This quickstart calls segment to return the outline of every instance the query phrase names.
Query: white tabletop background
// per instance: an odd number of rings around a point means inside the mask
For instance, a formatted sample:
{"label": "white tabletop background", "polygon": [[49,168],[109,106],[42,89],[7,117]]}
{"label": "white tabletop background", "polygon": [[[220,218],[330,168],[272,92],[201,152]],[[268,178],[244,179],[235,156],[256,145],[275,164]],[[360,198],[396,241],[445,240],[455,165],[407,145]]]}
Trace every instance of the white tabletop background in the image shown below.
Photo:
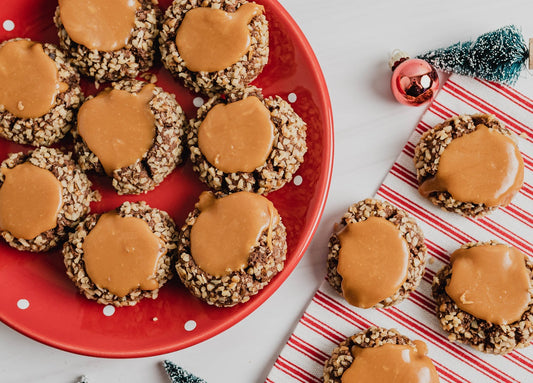
{"label": "white tabletop background", "polygon": [[177,352],[154,357],[133,359],[102,359],[72,354],[46,346],[22,335],[0,322],[0,382],[74,383],[80,375],[86,375],[91,383],[116,382],[169,382],[159,362],[169,359],[211,383],[224,382],[242,383],[263,382],[273,363],[315,290],[324,279],[327,242],[334,224],[350,204],[373,195],[416,124],[424,109],[400,105],[393,98],[389,89],[390,70],[386,67],[390,52],[396,47],[415,54],[466,40],[508,24],[521,25],[526,38],[533,37],[533,1],[529,0],[432,0],[332,0],[281,0],[282,4],[297,22],[312,46],[324,72],[332,101],[335,129],[335,156],[333,176],[327,204],[315,237],[300,263],[279,290],[252,314],[230,329],[202,343]]}

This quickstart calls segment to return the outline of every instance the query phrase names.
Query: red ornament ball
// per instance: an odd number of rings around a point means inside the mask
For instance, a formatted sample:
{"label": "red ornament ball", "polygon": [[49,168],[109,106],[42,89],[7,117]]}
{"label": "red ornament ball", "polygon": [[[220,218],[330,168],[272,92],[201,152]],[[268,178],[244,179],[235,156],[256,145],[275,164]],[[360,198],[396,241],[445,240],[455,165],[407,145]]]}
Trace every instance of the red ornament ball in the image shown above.
{"label": "red ornament ball", "polygon": [[392,66],[393,72],[391,82],[391,89],[393,94],[397,101],[405,105],[418,106],[430,101],[435,95],[439,87],[439,79],[435,68],[425,61],[420,59],[415,59],[407,58],[399,61]]}

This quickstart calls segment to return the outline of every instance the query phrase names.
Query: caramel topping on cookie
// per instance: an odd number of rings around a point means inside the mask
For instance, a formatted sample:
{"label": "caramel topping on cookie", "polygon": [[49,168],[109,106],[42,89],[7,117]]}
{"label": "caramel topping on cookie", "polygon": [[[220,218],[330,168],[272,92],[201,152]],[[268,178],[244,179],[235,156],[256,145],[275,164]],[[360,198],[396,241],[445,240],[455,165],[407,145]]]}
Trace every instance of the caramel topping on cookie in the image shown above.
{"label": "caramel topping on cookie", "polygon": [[519,320],[530,302],[530,296],[528,291],[531,287],[531,276],[525,264],[525,255],[515,248],[504,245],[492,245],[487,244],[455,251],[451,256],[452,273],[450,281],[446,287],[446,292],[458,307],[476,317],[498,325],[509,324]]}
{"label": "caramel topping on cookie", "polygon": [[0,229],[11,233],[15,237],[28,240],[34,238],[40,234],[56,227],[58,213],[62,205],[62,185],[52,172],[33,165],[29,162],[25,162],[11,169],[5,168],[1,170],[4,175],[4,182],[0,189]]}
{"label": "caramel topping on cookie", "polygon": [[268,229],[268,234],[271,238],[273,228],[279,221],[278,212],[270,201],[261,195],[247,192],[238,192],[216,200],[210,192],[203,192],[200,197],[200,201],[196,206],[201,211],[192,228],[190,236],[191,244],[191,255],[198,266],[207,273],[217,277],[225,275],[231,272],[244,269],[248,263],[248,259],[253,248],[257,246],[263,233]]}
{"label": "caramel topping on cookie", "polygon": [[144,220],[134,217],[123,217],[114,212],[110,212],[102,215],[95,226],[88,234],[83,243],[84,261],[87,273],[90,278],[98,287],[109,290],[113,294],[119,297],[123,297],[139,287],[143,290],[153,290],[159,287],[156,277],[157,267],[160,258],[166,251],[163,242],[152,231]]}
{"label": "caramel topping on cookie", "polygon": [[338,235],[340,246],[337,270],[342,279],[342,289],[344,298],[351,304],[358,307],[369,308],[395,293],[406,280],[409,261],[409,251],[407,243],[396,226],[384,218],[378,217],[370,217],[364,221],[348,224]]}
{"label": "caramel topping on cookie", "polygon": [[139,1],[133,0],[59,0],[59,9],[61,21],[71,40],[92,50],[105,51],[115,51],[124,47],[128,42],[135,24],[135,15],[140,6]]}
{"label": "caramel topping on cookie", "polygon": [[116,89],[107,89],[83,104],[78,114],[78,132],[91,151],[98,157],[107,174],[111,174],[115,170],[132,165],[143,157],[152,146],[155,135],[155,119],[150,107],[149,103],[153,96],[154,84],[146,84],[138,94]]}
{"label": "caramel topping on cookie", "polygon": [[60,92],[60,87],[64,90],[67,85],[59,82],[57,67],[53,60],[45,53],[42,44],[25,40],[9,41],[0,48],[0,103],[12,114],[21,118],[33,118],[40,117],[48,113],[56,103],[56,95]]}
{"label": "caramel topping on cookie", "polygon": [[208,7],[198,7],[188,11],[178,29],[176,37],[176,43],[178,51],[188,69],[195,72],[203,71],[208,72],[215,72],[229,67],[237,62],[248,52],[250,44],[250,34],[248,26],[252,19],[264,11],[263,6],[253,3],[245,3],[234,12],[226,12],[222,10]]}
{"label": "caramel topping on cookie", "polygon": [[435,368],[430,358],[426,356],[427,348],[424,342],[420,341],[415,341],[415,347],[407,345],[387,344],[376,347],[369,347],[363,348],[356,346],[352,347],[352,353],[354,360],[350,366],[343,374],[341,378],[342,383],[368,382],[379,383],[438,383],[439,379]]}
{"label": "caramel topping on cookie", "polygon": [[198,144],[202,153],[210,163],[219,169],[227,173],[240,172],[251,172],[265,163],[272,149],[274,137],[274,127],[270,119],[270,112],[257,97],[251,96],[239,101],[228,104],[217,104],[210,110],[198,130]]}
{"label": "caramel topping on cookie", "polygon": [[523,160],[516,144],[511,138],[493,129],[489,129],[484,125],[478,125],[475,131],[454,139],[444,150],[441,155],[436,175],[423,182],[419,188],[420,193],[427,198],[431,192],[446,191],[451,194],[453,198],[459,201],[483,204],[489,207],[507,205],[523,184],[524,168]]}

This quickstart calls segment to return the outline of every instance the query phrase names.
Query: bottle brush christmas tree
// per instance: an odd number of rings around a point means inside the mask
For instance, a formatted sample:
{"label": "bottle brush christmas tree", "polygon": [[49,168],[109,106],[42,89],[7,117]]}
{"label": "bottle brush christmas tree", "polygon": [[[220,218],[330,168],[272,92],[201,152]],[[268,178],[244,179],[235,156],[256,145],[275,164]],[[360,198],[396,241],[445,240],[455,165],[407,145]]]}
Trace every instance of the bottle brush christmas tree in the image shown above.
{"label": "bottle brush christmas tree", "polygon": [[509,85],[514,84],[520,75],[521,70],[525,68],[525,63],[529,55],[528,47],[519,28],[513,25],[509,25],[488,33],[483,34],[473,41],[459,42],[449,47],[430,51],[417,57],[424,60],[443,71],[456,73]]}

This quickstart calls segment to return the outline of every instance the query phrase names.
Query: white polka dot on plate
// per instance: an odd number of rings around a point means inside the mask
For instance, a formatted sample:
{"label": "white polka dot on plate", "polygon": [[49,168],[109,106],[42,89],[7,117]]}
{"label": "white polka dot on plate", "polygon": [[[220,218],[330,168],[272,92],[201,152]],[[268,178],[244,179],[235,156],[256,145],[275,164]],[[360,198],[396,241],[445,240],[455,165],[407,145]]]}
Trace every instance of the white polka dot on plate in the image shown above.
{"label": "white polka dot on plate", "polygon": [[300,186],[302,184],[303,180],[303,178],[299,175],[298,175],[294,177],[293,182],[296,186]]}
{"label": "white polka dot on plate", "polygon": [[185,323],[184,328],[187,331],[192,331],[196,328],[197,324],[194,320],[190,320]]}
{"label": "white polka dot on plate", "polygon": [[297,95],[295,93],[291,93],[287,95],[289,96],[287,97],[289,102],[292,103],[296,102],[297,98]]}
{"label": "white polka dot on plate", "polygon": [[12,31],[15,27],[15,25],[13,21],[11,20],[5,20],[3,23],[3,27],[5,31]]}
{"label": "white polka dot on plate", "polygon": [[204,103],[204,102],[203,98],[199,97],[195,97],[193,100],[193,105],[196,107],[201,107]]}
{"label": "white polka dot on plate", "polygon": [[102,310],[104,315],[110,317],[108,316],[112,316],[115,312],[115,307],[112,305],[106,305]]}
{"label": "white polka dot on plate", "polygon": [[29,301],[25,299],[19,299],[17,302],[17,307],[22,310],[23,310],[27,309],[30,305]]}

